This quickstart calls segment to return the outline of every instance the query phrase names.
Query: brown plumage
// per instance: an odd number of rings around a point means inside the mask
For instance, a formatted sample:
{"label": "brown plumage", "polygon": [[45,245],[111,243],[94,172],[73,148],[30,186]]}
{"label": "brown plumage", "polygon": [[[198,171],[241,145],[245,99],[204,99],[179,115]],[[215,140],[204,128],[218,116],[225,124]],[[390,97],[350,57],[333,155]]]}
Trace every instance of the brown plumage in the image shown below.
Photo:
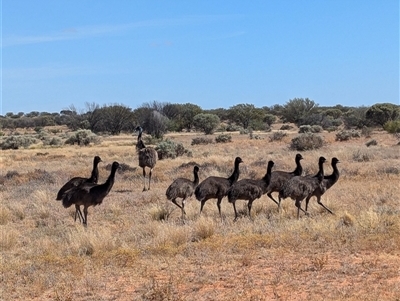
{"label": "brown plumage", "polygon": [[296,166],[295,170],[291,172],[281,171],[276,171],[272,172],[269,186],[267,190],[267,196],[278,205],[278,210],[280,210],[281,199],[278,195],[278,201],[275,200],[272,195],[272,192],[279,192],[283,187],[286,182],[290,179],[295,176],[301,176],[303,171],[303,169],[300,162],[303,158],[301,154],[296,154],[295,159]]}
{"label": "brown plumage", "polygon": [[298,209],[297,212],[297,218],[299,218],[299,211],[301,210],[306,214],[308,213],[301,208],[301,202],[306,198],[312,195],[317,189],[321,189],[322,182],[324,177],[323,169],[323,165],[326,160],[324,157],[320,157],[318,163],[319,169],[317,174],[313,176],[296,176],[287,181],[284,185],[283,189],[279,192],[279,196],[283,199],[289,197],[295,200],[295,204]]}
{"label": "brown plumage", "polygon": [[[57,200],[62,200],[63,194],[68,190],[74,187],[76,187],[85,183],[90,183],[97,184],[99,176],[98,165],[102,161],[100,157],[99,156],[95,156],[93,162],[93,167],[92,172],[90,178],[77,177],[71,178],[68,182],[64,184],[58,192],[56,199]],[[79,205],[75,205],[76,209],[74,218],[75,222],[78,215],[79,218],[81,222],[83,220],[83,216]]]}
{"label": "brown plumage", "polygon": [[310,195],[306,198],[305,212],[307,212],[308,206],[309,201],[312,196],[316,196],[318,204],[325,208],[329,213],[334,214],[334,213],[321,202],[321,196],[338,181],[339,177],[339,171],[336,164],[341,162],[335,157],[334,156],[331,160],[331,165],[333,169],[333,171],[331,175],[325,176],[320,186]]}
{"label": "brown plumage", "polygon": [[[143,172],[143,176],[144,184],[143,191],[150,190],[150,186],[152,174],[152,171],[156,164],[158,155],[155,149],[151,147],[146,147],[143,142],[142,139],[142,134],[143,130],[139,125],[136,129],[136,131],[139,131],[136,147],[138,151],[139,161],[139,166],[142,168]],[[146,172],[145,168],[147,167],[150,169],[149,174],[149,180],[148,189],[146,189]]]}
{"label": "brown plumage", "polygon": [[233,205],[235,216],[234,221],[237,221],[238,216],[235,203],[236,203],[236,200],[247,200],[248,202],[249,217],[251,218],[251,212],[252,204],[254,200],[259,198],[266,193],[271,177],[271,172],[274,162],[270,160],[267,166],[267,171],[263,178],[258,180],[250,179],[243,179],[235,183],[229,188],[228,194],[228,201]]}
{"label": "brown plumage", "polygon": [[84,205],[83,213],[84,211],[83,223],[86,227],[87,223],[87,219],[88,207],[100,205],[105,197],[107,196],[113,186],[116,172],[119,167],[120,166],[118,162],[113,162],[110,174],[108,178],[105,183],[101,184],[85,183],[79,186],[71,188],[63,194],[62,201],[63,207],[68,208],[74,204],[79,206]]}
{"label": "brown plumage", "polygon": [[243,162],[240,157],[236,157],[234,163],[234,170],[231,176],[227,178],[212,176],[209,177],[204,180],[196,187],[195,192],[196,199],[201,202],[200,213],[201,213],[203,208],[206,201],[212,198],[216,198],[219,214],[222,218],[221,209],[221,203],[222,199],[227,193],[230,187],[238,180],[239,176],[239,164]]}
{"label": "brown plumage", "polygon": [[[195,189],[199,183],[199,178],[198,174],[199,168],[198,166],[194,166],[193,171],[194,176],[194,180],[192,181],[188,179],[184,178],[178,178],[174,180],[166,190],[166,196],[168,200],[170,200],[177,206],[181,209],[182,213],[182,220],[186,213],[184,209],[185,204],[185,200],[193,195]],[[176,201],[177,198],[183,198],[180,206]]]}

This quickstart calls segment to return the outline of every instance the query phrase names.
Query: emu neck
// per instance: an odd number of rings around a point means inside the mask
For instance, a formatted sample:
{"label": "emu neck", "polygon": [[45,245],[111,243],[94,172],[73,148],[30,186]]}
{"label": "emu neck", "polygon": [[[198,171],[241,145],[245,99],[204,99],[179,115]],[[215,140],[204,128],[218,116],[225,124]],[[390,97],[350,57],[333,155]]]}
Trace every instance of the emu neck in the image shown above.
{"label": "emu neck", "polygon": [[193,182],[196,187],[199,183],[199,178],[198,173],[194,171],[194,181]]}
{"label": "emu neck", "polygon": [[294,175],[297,176],[301,176],[303,171],[303,169],[301,165],[300,160],[296,159],[296,168],[293,172]]}
{"label": "emu neck", "polygon": [[228,181],[229,181],[231,185],[235,183],[235,181],[236,183],[239,177],[239,162],[235,162],[234,170],[232,174],[228,179]]}
{"label": "emu neck", "polygon": [[317,174],[315,175],[316,179],[317,177],[319,181],[322,181],[324,178],[324,173],[323,164],[324,164],[323,162],[319,162],[319,170]]}
{"label": "emu neck", "polygon": [[93,165],[93,168],[90,179],[89,178],[89,182],[97,184],[99,175],[98,166],[98,162],[95,161]]}
{"label": "emu neck", "polygon": [[104,185],[105,188],[106,186],[106,192],[108,193],[111,189],[114,183],[115,179],[116,169],[114,168],[112,168],[111,172],[107,180],[103,185]]}
{"label": "emu neck", "polygon": [[265,182],[269,184],[271,178],[272,170],[272,166],[268,165],[267,169],[267,173],[264,175],[263,180]]}

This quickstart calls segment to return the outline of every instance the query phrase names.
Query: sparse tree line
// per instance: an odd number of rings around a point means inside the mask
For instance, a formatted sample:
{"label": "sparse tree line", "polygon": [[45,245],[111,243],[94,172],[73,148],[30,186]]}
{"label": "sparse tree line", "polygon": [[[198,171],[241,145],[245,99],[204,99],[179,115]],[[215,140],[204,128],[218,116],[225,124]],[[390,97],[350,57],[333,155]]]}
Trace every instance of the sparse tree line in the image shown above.
{"label": "sparse tree line", "polygon": [[217,131],[250,131],[255,130],[268,131],[273,123],[279,120],[284,123],[293,123],[297,126],[320,126],[323,130],[333,131],[342,126],[347,129],[361,129],[367,127],[380,127],[391,133],[400,133],[400,106],[389,103],[378,103],[370,107],[347,107],[339,105],[332,107],[321,107],[311,99],[295,98],[282,105],[265,106],[258,108],[251,104],[238,104],[227,109],[221,108],[209,110],[204,110],[197,105],[189,103],[183,104],[166,103],[154,101],[150,103],[146,103],[135,109],[130,108],[122,104],[100,105],[93,103],[85,103],[85,110],[79,110],[72,106],[58,113],[38,112],[22,113],[7,113],[0,117],[0,129],[32,128],[36,129],[48,126],[65,125],[73,131],[80,130],[89,130],[96,134],[106,134],[117,135],[123,132],[133,132],[137,125],[141,125],[147,133],[156,138],[162,138],[166,132],[198,131],[209,135]]}

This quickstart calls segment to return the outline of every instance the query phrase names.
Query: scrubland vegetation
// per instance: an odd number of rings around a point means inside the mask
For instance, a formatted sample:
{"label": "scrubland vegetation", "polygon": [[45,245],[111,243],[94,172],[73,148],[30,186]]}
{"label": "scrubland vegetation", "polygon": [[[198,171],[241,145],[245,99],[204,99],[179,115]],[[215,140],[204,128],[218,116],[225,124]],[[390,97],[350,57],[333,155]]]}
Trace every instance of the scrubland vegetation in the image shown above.
{"label": "scrubland vegetation", "polygon": [[[36,142],[24,148],[2,150],[0,158],[0,225],[1,271],[0,300],[278,300],[400,300],[400,147],[395,136],[381,130],[369,131],[368,135],[305,129],[300,139],[297,127],[285,131],[279,124],[273,124],[269,131],[255,131],[249,134],[234,132],[203,136],[198,133],[167,133],[158,149],[165,151],[164,159],[158,161],[153,173],[151,191],[142,192],[143,180],[135,148],[135,136],[124,134],[113,136],[68,135],[66,128],[51,129],[55,143],[44,143],[35,135]],[[219,216],[215,200],[208,200],[200,217],[200,204],[193,196],[184,207],[187,214],[183,223],[179,208],[166,200],[165,190],[176,177],[193,178],[193,164],[200,166],[200,181],[211,175],[229,176],[234,158],[239,155],[244,161],[240,166],[240,178],[262,178],[269,159],[275,162],[274,170],[294,170],[294,156],[300,149],[304,158],[302,164],[306,174],[315,174],[319,156],[339,158],[340,177],[338,182],[323,195],[322,200],[336,215],[331,215],[312,199],[309,208],[310,215],[296,219],[296,209],[292,200],[283,200],[281,213],[266,194],[252,204],[253,221],[248,218],[244,201],[237,201],[240,217],[235,223],[232,205],[225,198],[222,202],[223,221]],[[107,179],[112,161],[118,161],[122,165],[111,192],[100,206],[89,207],[88,228],[73,219],[75,208],[66,209],[55,199],[58,189],[73,176],[89,176],[94,155],[101,156],[99,184]],[[83,144],[59,144],[58,140],[80,139]],[[326,163],[325,172],[331,174],[331,167]],[[168,156],[172,147],[176,154]],[[370,140],[377,142],[367,146]]]}

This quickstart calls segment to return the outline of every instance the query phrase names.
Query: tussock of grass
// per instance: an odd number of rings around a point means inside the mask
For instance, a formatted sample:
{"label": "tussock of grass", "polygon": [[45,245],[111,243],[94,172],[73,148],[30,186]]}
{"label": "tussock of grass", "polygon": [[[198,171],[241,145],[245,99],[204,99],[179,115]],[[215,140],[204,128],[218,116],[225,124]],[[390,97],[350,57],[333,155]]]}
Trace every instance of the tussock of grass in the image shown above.
{"label": "tussock of grass", "polygon": [[3,206],[1,206],[0,209],[0,225],[5,225],[10,221],[12,216],[10,210],[7,208]]}
{"label": "tussock of grass", "polygon": [[17,232],[9,229],[4,228],[0,228],[1,233],[0,238],[0,247],[1,251],[5,251],[13,249],[17,244],[18,242]]}

